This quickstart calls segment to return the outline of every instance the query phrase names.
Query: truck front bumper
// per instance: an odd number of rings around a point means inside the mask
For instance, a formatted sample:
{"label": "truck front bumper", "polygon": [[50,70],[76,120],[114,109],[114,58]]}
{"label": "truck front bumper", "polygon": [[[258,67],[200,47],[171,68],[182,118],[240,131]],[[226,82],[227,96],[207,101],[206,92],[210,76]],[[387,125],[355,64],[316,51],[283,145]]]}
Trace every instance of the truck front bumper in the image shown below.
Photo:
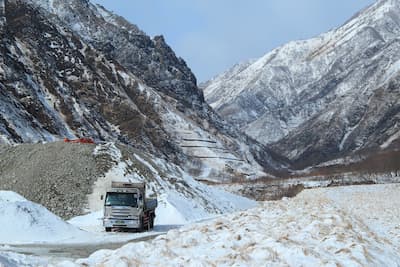
{"label": "truck front bumper", "polygon": [[119,228],[140,228],[140,221],[137,219],[128,219],[130,220],[124,219],[120,219],[106,218],[108,219],[103,219],[103,226],[106,228],[114,228],[112,227]]}

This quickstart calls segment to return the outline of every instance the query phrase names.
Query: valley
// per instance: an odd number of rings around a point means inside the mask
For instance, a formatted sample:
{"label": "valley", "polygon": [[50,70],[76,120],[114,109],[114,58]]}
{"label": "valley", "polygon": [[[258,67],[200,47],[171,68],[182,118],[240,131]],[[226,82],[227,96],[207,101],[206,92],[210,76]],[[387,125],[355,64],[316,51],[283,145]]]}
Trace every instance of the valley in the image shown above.
{"label": "valley", "polygon": [[[398,199],[400,176],[400,71],[399,66],[400,0],[378,0],[355,15],[341,26],[310,39],[289,42],[256,59],[245,61],[204,83],[199,84],[189,65],[174,52],[162,35],[151,36],[124,18],[88,0],[0,0],[0,172],[0,267],[41,266],[334,266],[400,266],[400,237]],[[106,193],[110,191],[112,182],[145,185],[145,190],[127,195],[135,198],[136,204],[116,204],[123,219],[115,219],[113,229],[103,226]],[[123,231],[121,224],[126,219],[140,221],[143,231]],[[122,207],[131,211],[136,209],[150,215],[122,214]],[[143,223],[153,215],[156,201],[154,229]]]}

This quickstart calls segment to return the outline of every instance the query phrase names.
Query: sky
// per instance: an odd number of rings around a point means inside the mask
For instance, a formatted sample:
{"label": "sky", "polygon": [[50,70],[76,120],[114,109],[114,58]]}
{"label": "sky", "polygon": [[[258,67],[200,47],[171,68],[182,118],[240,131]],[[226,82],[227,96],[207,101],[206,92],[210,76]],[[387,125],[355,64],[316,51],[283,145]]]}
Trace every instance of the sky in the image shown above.
{"label": "sky", "polygon": [[376,1],[373,0],[277,0],[137,0],[91,0],[95,3],[98,3],[135,24],[150,36],[163,35],[168,43],[179,57],[183,58],[196,76],[199,82],[206,81],[223,72],[237,63],[260,57],[271,50],[290,41],[311,38],[343,24],[356,13]]}

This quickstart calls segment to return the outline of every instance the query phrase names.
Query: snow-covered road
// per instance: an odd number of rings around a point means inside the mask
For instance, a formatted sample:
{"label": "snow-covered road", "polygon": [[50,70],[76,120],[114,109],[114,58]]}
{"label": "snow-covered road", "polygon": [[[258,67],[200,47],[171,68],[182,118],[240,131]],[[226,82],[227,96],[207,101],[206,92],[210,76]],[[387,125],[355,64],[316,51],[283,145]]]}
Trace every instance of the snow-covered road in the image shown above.
{"label": "snow-covered road", "polygon": [[[58,261],[61,259],[68,259],[68,260],[81,258],[89,256],[96,251],[103,249],[117,249],[128,243],[138,242],[151,240],[158,236],[162,234],[162,232],[149,232],[144,234],[135,234],[123,233],[119,236],[114,236],[115,241],[106,241],[95,243],[64,244],[63,243],[57,244],[38,244],[22,245],[4,246],[0,251],[15,252],[28,255],[32,255],[49,258],[54,261]],[[125,239],[130,237],[130,239],[128,240]],[[124,241],[118,241],[119,240],[126,240]]]}

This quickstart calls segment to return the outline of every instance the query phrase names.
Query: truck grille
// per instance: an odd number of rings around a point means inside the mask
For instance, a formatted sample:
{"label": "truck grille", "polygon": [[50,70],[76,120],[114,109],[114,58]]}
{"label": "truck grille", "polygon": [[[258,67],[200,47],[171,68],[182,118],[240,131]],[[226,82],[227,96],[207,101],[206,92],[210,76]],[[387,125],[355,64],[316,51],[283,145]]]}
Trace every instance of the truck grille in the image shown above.
{"label": "truck grille", "polygon": [[111,211],[111,216],[112,218],[127,219],[132,218],[132,214],[129,208],[119,208],[113,207]]}

